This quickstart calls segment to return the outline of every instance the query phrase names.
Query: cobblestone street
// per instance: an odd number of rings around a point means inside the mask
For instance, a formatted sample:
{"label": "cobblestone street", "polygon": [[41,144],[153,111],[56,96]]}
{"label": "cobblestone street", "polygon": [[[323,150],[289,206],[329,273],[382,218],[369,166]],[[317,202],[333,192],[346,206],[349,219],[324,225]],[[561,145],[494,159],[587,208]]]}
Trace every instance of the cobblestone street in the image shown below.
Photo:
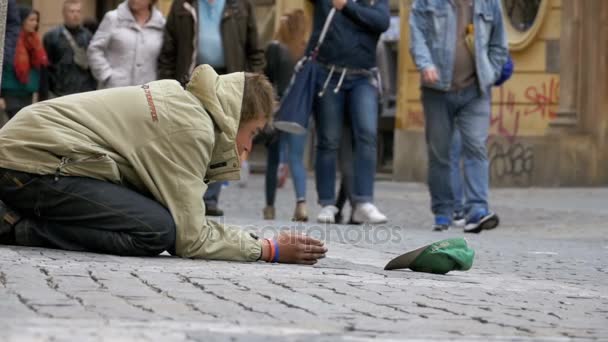
{"label": "cobblestone street", "polygon": [[[383,271],[384,265],[393,257],[427,243],[464,234],[458,228],[440,234],[430,231],[431,217],[428,208],[428,194],[423,184],[379,182],[376,188],[377,205],[391,219],[388,225],[379,227],[300,225],[289,223],[294,204],[290,181],[278,194],[277,221],[262,221],[261,215],[264,204],[263,177],[254,175],[244,190],[233,183],[223,191],[220,202],[226,212],[225,223],[244,225],[267,237],[281,229],[299,229],[327,241],[329,256],[314,267],[186,260],[164,256],[153,258],[130,258],[42,249],[0,246],[0,341],[285,341],[360,341],[375,337],[381,341],[406,340],[510,340],[527,341],[608,340],[608,189],[495,189],[492,193],[493,209],[501,216],[501,226],[494,231],[466,236],[476,255],[473,268],[466,272],[452,272],[442,276],[408,271]],[[308,196],[311,220],[316,217],[314,182],[308,181]]]}

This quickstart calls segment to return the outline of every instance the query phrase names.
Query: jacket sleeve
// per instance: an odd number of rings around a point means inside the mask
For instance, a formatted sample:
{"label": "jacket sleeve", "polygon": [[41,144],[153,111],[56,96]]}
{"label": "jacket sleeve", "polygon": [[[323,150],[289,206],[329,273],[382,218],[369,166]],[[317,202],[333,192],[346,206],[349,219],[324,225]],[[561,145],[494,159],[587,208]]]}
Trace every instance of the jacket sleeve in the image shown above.
{"label": "jacket sleeve", "polygon": [[415,64],[418,70],[421,71],[434,66],[425,35],[427,18],[424,9],[426,5],[426,0],[415,0],[412,6],[409,19],[410,35],[410,53]]}
{"label": "jacket sleeve", "polygon": [[158,75],[159,79],[176,79],[177,48],[176,43],[176,27],[177,21],[176,13],[177,9],[176,7],[179,1],[173,1],[173,3],[167,18],[165,26],[163,30],[163,41],[160,54],[157,61]]}
{"label": "jacket sleeve", "polygon": [[249,0],[247,2],[247,9],[248,13],[247,20],[247,33],[246,50],[249,69],[246,71],[254,72],[263,73],[265,65],[264,49],[260,48],[255,13],[254,8]]}
{"label": "jacket sleeve", "polygon": [[57,42],[55,30],[51,30],[44,35],[43,40],[43,45],[48,57],[49,64],[47,68],[48,83],[48,87],[51,92],[55,92],[55,86],[56,82],[55,78],[56,74],[56,66],[58,63],[60,58],[58,55],[56,47]]}
{"label": "jacket sleeve", "polygon": [[4,42],[5,40],[4,53],[4,63],[12,63],[14,56],[15,51],[20,29],[20,20],[17,5],[15,0],[9,0],[7,7],[7,14],[5,31]]}
{"label": "jacket sleeve", "polygon": [[388,0],[377,0],[371,7],[363,6],[352,0],[348,0],[346,5],[342,10],[343,14],[359,25],[375,33],[381,34],[389,28],[390,22],[390,13]]}
{"label": "jacket sleeve", "polygon": [[98,29],[94,35],[87,49],[87,55],[90,69],[94,77],[100,82],[106,82],[112,75],[112,68],[105,55],[108,49],[112,34],[112,30],[116,24],[114,18],[115,12],[112,11],[105,14],[103,19]]}
{"label": "jacket sleeve", "polygon": [[130,159],[143,182],[154,197],[170,211],[177,227],[176,246],[176,254],[182,257],[220,260],[243,261],[256,261],[261,254],[261,242],[240,228],[227,226],[206,220],[203,195],[207,187],[203,180],[210,157],[210,152],[213,146],[209,139],[209,132],[201,129],[191,129],[177,132],[157,139],[136,149]]}
{"label": "jacket sleeve", "polygon": [[489,41],[488,53],[488,57],[494,69],[494,81],[499,80],[502,70],[502,69],[508,58],[508,42],[504,25],[501,1],[495,1],[494,24]]}

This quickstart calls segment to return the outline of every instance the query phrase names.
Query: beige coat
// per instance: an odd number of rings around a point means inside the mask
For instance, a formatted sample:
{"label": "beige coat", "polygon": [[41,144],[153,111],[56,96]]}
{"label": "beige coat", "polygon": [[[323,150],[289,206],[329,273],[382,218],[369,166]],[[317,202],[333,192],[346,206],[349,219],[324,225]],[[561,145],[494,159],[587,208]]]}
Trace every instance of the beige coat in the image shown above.
{"label": "beige coat", "polygon": [[127,5],[127,1],[123,1],[117,9],[106,13],[88,48],[87,52],[90,68],[94,76],[98,81],[101,88],[109,88],[125,86],[138,85],[157,80],[157,61],[163,42],[163,33],[165,22],[161,12],[154,7],[150,18],[143,27],[138,24]]}
{"label": "beige coat", "polygon": [[261,252],[261,242],[239,228],[225,226],[206,219],[202,198],[207,186],[206,181],[238,180],[240,166],[235,140],[239,123],[244,84],[244,72],[218,76],[211,67],[205,65],[197,67],[186,91],[174,80],[155,81],[145,85],[110,89],[67,96],[35,104],[24,109],[12,120],[0,130],[0,167],[38,174],[54,174],[89,177],[119,184],[128,183],[150,193],[171,212],[177,227],[176,254],[183,257],[246,261],[258,260]]}

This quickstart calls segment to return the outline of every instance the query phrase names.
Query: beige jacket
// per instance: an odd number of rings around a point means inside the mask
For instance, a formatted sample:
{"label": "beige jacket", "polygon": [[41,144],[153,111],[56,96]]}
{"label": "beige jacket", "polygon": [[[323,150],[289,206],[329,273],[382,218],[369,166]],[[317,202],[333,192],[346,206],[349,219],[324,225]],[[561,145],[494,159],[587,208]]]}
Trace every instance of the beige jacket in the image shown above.
{"label": "beige jacket", "polygon": [[155,81],[142,86],[116,88],[67,96],[35,104],[24,109],[12,120],[0,130],[0,167],[38,174],[54,174],[90,177],[119,184],[128,183],[150,193],[170,210],[177,227],[176,254],[183,257],[245,261],[257,260],[261,252],[261,242],[239,228],[225,226],[206,219],[202,197],[207,188],[206,181],[238,180],[240,166],[235,140],[239,123],[244,84],[244,72],[218,76],[211,67],[204,65],[196,68],[186,91],[174,80]]}

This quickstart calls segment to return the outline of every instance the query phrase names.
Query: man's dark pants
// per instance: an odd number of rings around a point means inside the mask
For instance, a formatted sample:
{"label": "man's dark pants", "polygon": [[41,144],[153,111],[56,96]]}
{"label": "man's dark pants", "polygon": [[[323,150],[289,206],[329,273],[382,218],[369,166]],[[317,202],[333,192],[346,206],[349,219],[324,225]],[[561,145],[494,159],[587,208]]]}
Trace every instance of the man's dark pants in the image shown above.
{"label": "man's dark pants", "polygon": [[22,218],[15,226],[15,237],[17,245],[54,248],[76,251],[84,251],[129,256],[152,256],[166,251],[174,251],[176,233],[175,224],[169,211],[158,202],[126,187],[94,179],[81,177],[56,177],[52,175],[37,175],[0,168],[0,199],[10,208],[16,211]]}

